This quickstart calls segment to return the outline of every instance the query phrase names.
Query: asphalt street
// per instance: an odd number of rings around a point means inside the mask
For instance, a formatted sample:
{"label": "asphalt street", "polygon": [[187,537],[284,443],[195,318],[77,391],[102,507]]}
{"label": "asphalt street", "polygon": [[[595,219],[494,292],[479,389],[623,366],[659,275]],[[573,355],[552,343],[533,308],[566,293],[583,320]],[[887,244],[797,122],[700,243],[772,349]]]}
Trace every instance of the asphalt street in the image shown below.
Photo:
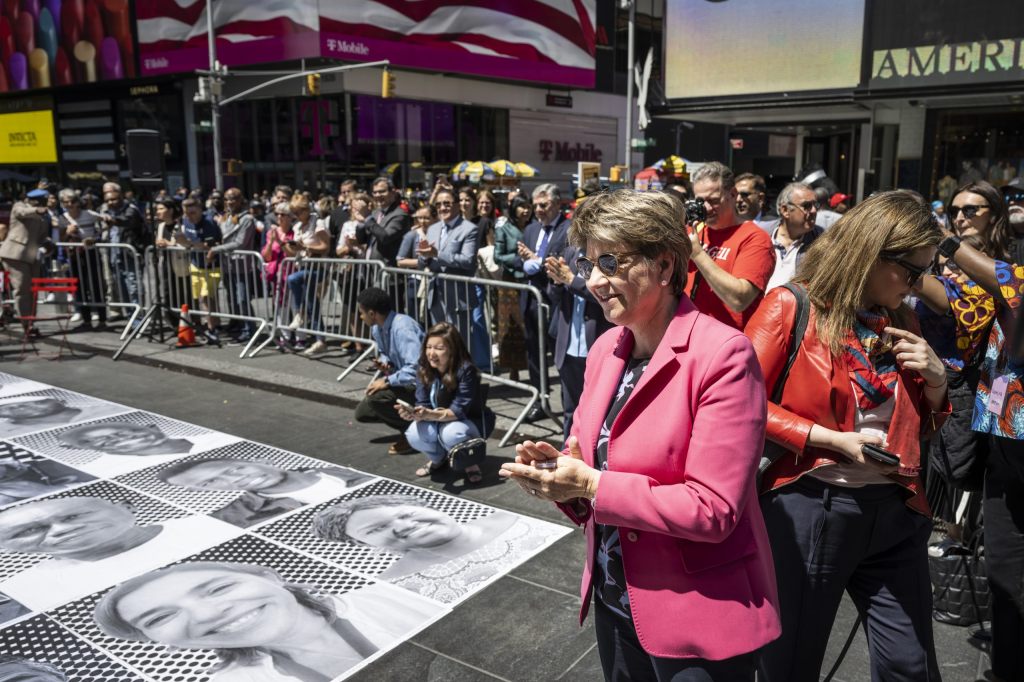
{"label": "asphalt street", "polygon": [[[137,407],[361,470],[465,497],[497,507],[569,525],[553,506],[535,502],[514,485],[502,483],[494,471],[513,454],[510,447],[490,453],[484,484],[468,488],[449,475],[424,480],[413,476],[421,456],[389,456],[385,453],[392,436],[384,426],[354,423],[351,410],[336,404],[124,361],[116,363],[101,355],[54,361],[36,360],[17,363],[16,347],[0,344],[0,370]],[[398,647],[352,678],[362,680],[598,680],[602,676],[590,620],[581,628],[576,625],[580,568],[584,552],[583,535],[576,531],[454,609],[453,613]],[[944,680],[956,682],[985,679],[988,658],[971,643],[967,629],[935,624],[936,646]],[[871,680],[864,633],[859,632],[834,679],[838,681]],[[832,666],[855,621],[855,610],[846,599],[834,627],[824,673]],[[700,627],[701,614],[693,614],[694,627]]]}

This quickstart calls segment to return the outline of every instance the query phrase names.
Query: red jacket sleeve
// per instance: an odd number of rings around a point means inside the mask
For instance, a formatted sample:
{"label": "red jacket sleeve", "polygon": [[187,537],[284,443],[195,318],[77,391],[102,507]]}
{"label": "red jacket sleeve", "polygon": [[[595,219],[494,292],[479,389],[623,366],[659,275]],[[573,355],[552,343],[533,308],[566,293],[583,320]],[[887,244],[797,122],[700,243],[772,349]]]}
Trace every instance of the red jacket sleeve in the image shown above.
{"label": "red jacket sleeve", "polygon": [[766,391],[769,397],[766,435],[768,439],[798,454],[803,454],[813,422],[771,402],[770,397],[784,369],[790,350],[789,345],[796,313],[796,299],[786,288],[778,287],[769,292],[747,324],[745,331],[752,343],[765,378]]}

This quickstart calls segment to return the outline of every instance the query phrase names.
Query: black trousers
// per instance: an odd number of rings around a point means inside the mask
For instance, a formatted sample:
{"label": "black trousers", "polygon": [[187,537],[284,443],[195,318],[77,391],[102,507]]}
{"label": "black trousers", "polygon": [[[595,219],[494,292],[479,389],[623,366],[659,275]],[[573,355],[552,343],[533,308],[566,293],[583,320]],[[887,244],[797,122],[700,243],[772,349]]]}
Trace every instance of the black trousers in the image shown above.
{"label": "black trousers", "polygon": [[932,637],[932,595],[927,559],[927,543],[932,527],[930,519],[907,508],[902,490],[896,485],[873,485],[856,488],[836,487],[806,476],[799,480],[762,496],[761,505],[771,544],[778,584],[782,630],[780,638],[762,648],[758,663],[759,682],[817,682],[834,620],[844,592],[848,592],[864,620],[870,654],[873,680],[920,682],[940,679]]}
{"label": "black trousers", "polygon": [[363,423],[382,422],[404,434],[410,423],[400,417],[393,407],[399,398],[414,405],[415,397],[415,389],[411,386],[394,386],[364,397],[356,407],[354,414],[356,421]]}
{"label": "black trousers", "polygon": [[573,416],[583,389],[586,364],[586,358],[575,357],[566,355],[559,370],[559,376],[561,383],[561,394],[563,409],[564,437],[568,440],[573,420]]}
{"label": "black trousers", "polygon": [[1024,441],[992,437],[986,465],[983,503],[986,568],[992,599],[992,644],[991,651],[992,671],[1003,680],[1020,680],[1024,674]]}
{"label": "black trousers", "polygon": [[524,334],[526,345],[528,377],[530,385],[538,389],[541,387],[540,380],[541,355],[539,349],[539,333],[547,333],[545,329],[538,331],[538,319],[541,314],[536,301],[533,297],[523,293],[520,295],[526,298],[525,307],[523,308]]}
{"label": "black trousers", "polygon": [[[755,653],[751,653],[720,661],[692,658],[677,659],[652,656],[643,650],[632,622],[616,614],[605,606],[599,598],[594,599],[595,626],[598,650],[605,678],[610,682],[636,682],[640,681],[675,682],[755,682]],[[695,614],[693,628],[699,628],[699,616]]]}

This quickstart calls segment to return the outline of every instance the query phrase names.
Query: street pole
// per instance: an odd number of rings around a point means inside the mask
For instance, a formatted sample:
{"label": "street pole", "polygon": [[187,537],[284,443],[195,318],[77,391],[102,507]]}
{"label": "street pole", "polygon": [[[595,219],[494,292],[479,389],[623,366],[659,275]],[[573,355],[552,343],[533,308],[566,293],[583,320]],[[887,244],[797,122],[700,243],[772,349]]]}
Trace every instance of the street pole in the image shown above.
{"label": "street pole", "polygon": [[636,4],[635,0],[621,0],[620,7],[629,9],[627,37],[627,83],[625,131],[625,157],[624,161],[625,171],[625,178],[627,182],[631,181],[631,168],[633,120],[634,73],[635,51],[635,18]]}
{"label": "street pole", "polygon": [[220,71],[216,56],[216,49],[212,5],[212,0],[206,0],[208,42],[210,79],[209,85],[213,142],[214,172],[216,189],[223,191],[223,174],[221,154],[220,117],[219,104],[221,93],[221,84]]}

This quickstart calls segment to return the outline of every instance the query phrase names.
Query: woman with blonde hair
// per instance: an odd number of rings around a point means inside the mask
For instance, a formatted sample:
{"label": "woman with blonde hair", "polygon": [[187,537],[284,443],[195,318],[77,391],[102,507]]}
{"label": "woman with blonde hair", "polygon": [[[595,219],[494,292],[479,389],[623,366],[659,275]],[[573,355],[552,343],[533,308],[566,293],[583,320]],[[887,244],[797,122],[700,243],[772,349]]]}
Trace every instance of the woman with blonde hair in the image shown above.
{"label": "woman with blonde hair", "polygon": [[[770,291],[745,329],[755,347],[772,401],[768,406],[767,440],[781,452],[763,472],[761,505],[774,554],[783,634],[760,652],[759,679],[767,681],[817,680],[831,628],[844,591],[848,592],[866,623],[874,679],[939,680],[931,628],[931,592],[926,549],[932,522],[920,481],[920,441],[933,433],[949,412],[944,366],[921,336],[916,318],[904,300],[932,263],[942,234],[928,206],[918,195],[903,190],[875,194],[851,210],[816,241],[803,260],[794,281],[806,295],[807,324],[802,338],[794,338],[799,305],[796,293],[785,287]],[[795,344],[799,350],[787,368]]]}

